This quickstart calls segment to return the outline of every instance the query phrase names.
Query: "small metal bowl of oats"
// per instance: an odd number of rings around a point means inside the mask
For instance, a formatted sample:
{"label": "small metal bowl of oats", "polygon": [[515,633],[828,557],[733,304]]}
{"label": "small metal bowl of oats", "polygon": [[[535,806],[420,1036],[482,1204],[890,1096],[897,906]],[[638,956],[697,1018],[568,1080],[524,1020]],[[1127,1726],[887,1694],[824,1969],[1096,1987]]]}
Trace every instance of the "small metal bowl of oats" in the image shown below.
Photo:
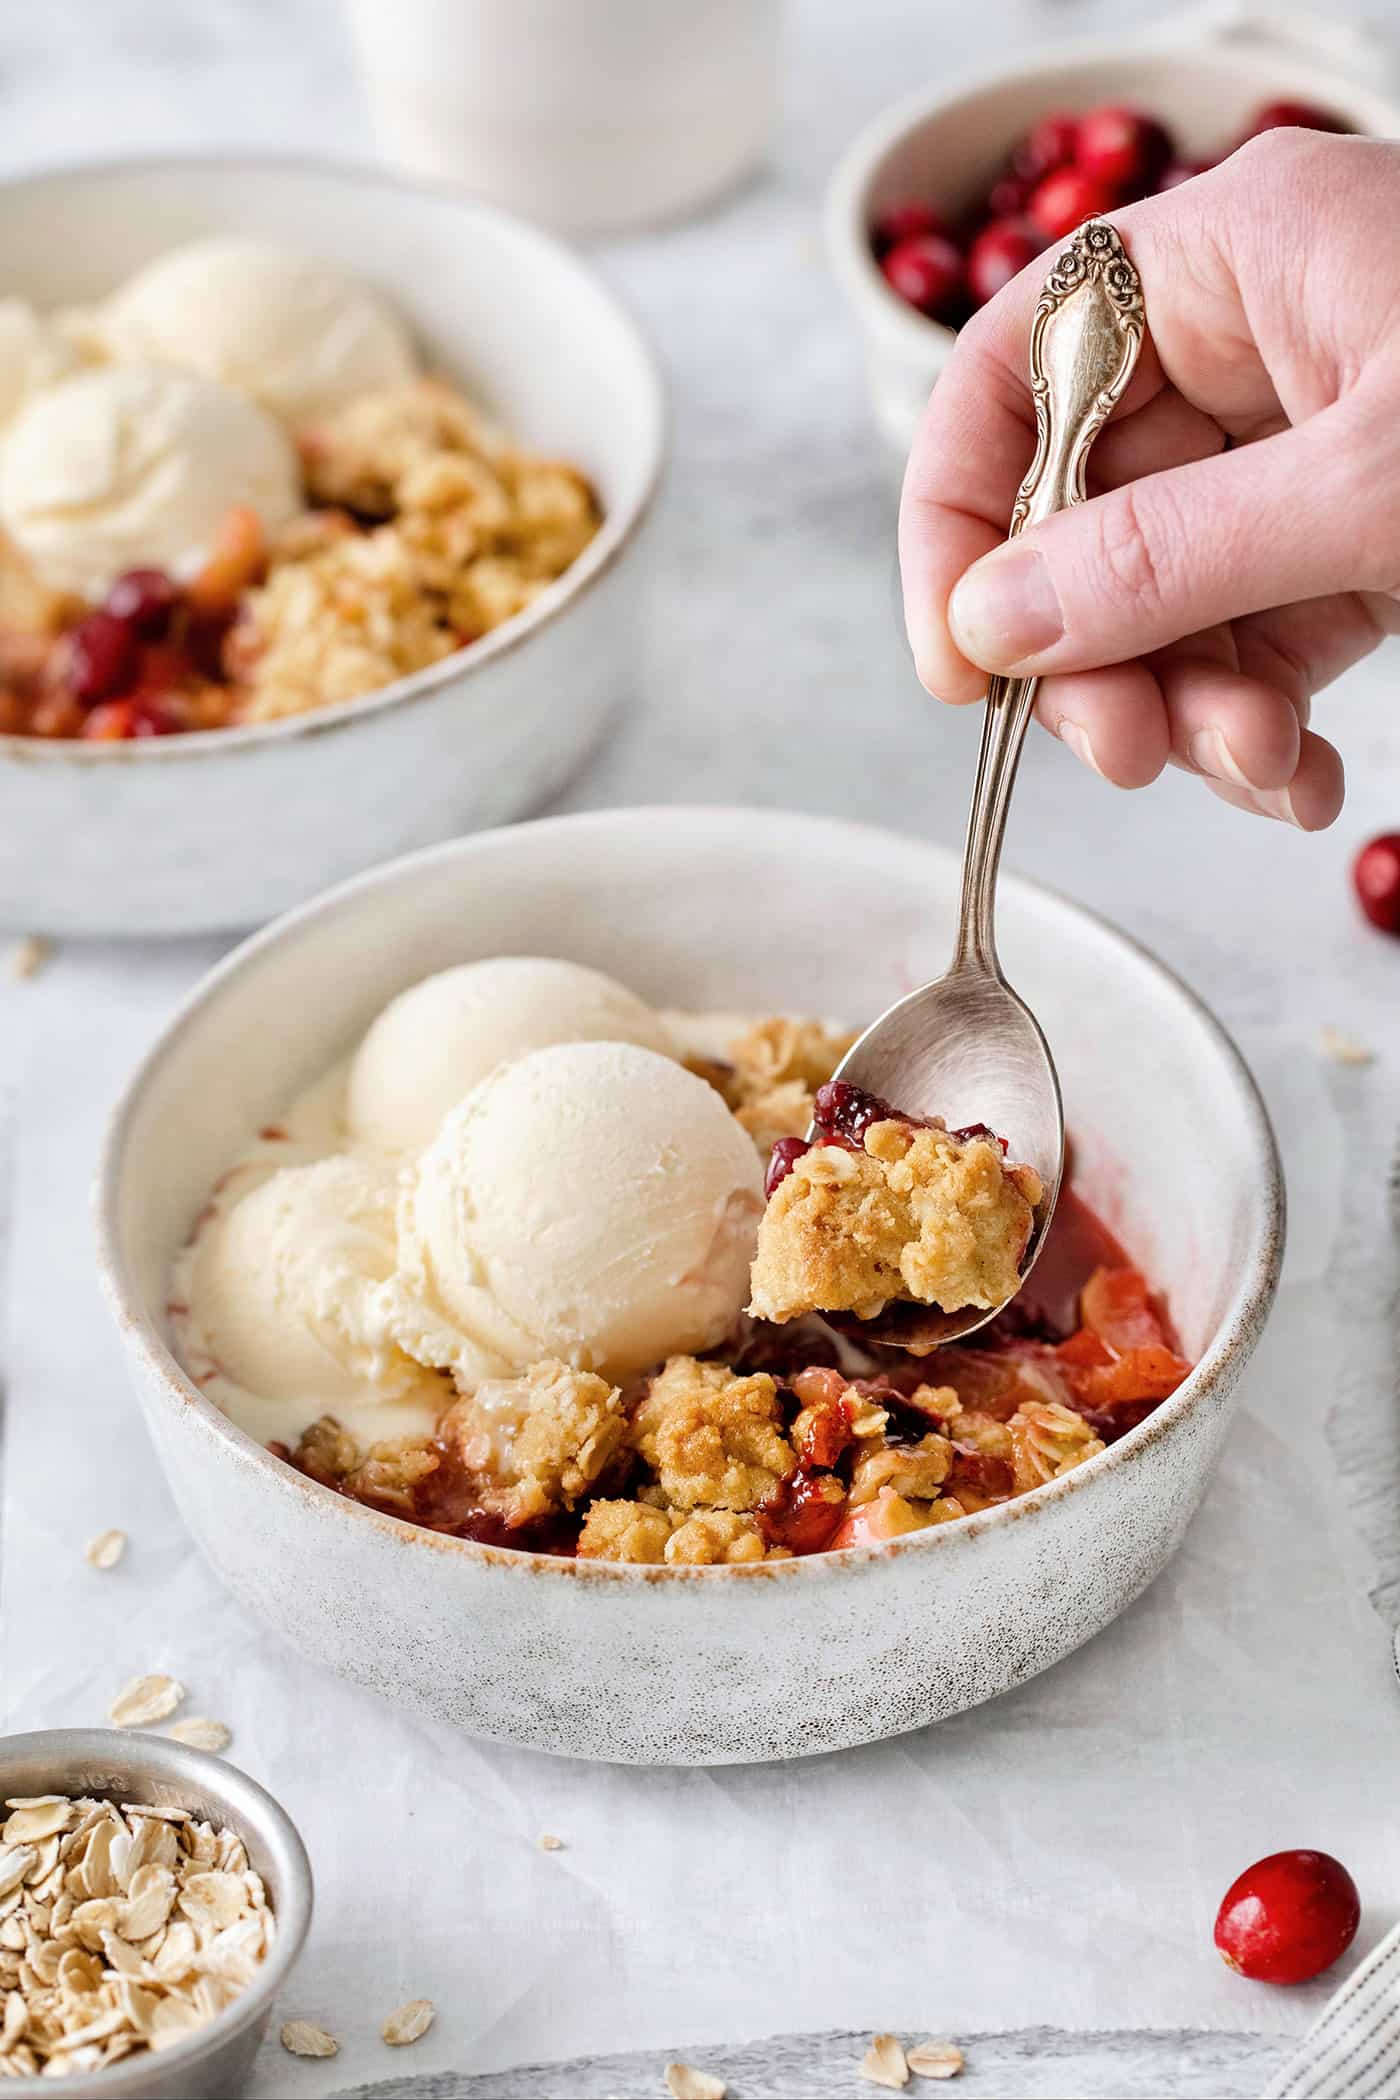
{"label": "small metal bowl of oats", "polygon": [[63,2092],[122,2100],[222,2100],[242,2089],[277,1997],[299,1956],[312,1916],[312,1876],[304,1846],[286,1813],[260,1786],[220,1759],[180,1743],[116,1730],[63,1729],[10,1736],[0,1749],[0,2078],[9,2094]]}

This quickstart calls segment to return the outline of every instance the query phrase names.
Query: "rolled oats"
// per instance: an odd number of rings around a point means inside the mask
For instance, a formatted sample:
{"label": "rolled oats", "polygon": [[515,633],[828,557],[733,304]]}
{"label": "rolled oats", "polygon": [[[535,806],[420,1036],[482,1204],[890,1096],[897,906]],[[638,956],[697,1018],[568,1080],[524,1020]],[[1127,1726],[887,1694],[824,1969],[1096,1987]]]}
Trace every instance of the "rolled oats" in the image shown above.
{"label": "rolled oats", "polygon": [[118,1728],[146,1728],[171,1716],[186,1696],[183,1686],[167,1675],[156,1673],[140,1676],[130,1681],[116,1697],[109,1709],[108,1718]]}
{"label": "rolled oats", "polygon": [[917,2077],[944,2080],[959,2075],[964,2067],[965,2061],[962,2050],[951,2042],[929,2039],[907,2052],[906,2060],[909,2068]]}
{"label": "rolled oats", "polygon": [[30,934],[18,941],[10,951],[9,962],[9,975],[18,980],[26,980],[36,975],[52,956],[53,944],[42,936]]}
{"label": "rolled oats", "polygon": [[554,1852],[564,1849],[563,1840],[553,1833],[543,1832],[537,1839],[537,1849],[548,1852]]}
{"label": "rolled oats", "polygon": [[435,2018],[435,2006],[430,1999],[420,1998],[408,2002],[389,2015],[382,2024],[381,2035],[386,2044],[395,2047],[407,2046],[417,2041],[429,2030]]}
{"label": "rolled oats", "polygon": [[158,2051],[174,2045],[212,2020],[253,1980],[275,1932],[263,1882],[248,1868],[242,1839],[196,1822],[182,1807],[45,1796],[9,1799],[4,1834],[27,1833],[32,1841],[0,1845],[0,2075],[61,2075],[111,2064],[140,2050]]}
{"label": "rolled oats", "polygon": [[1325,1023],[1319,1031],[1319,1046],[1324,1056],[1336,1063],[1346,1066],[1362,1067],[1375,1062],[1376,1052],[1372,1047],[1335,1025]]}
{"label": "rolled oats", "polygon": [[883,2033],[874,2036],[870,2047],[858,2067],[858,2076],[869,2082],[893,2089],[901,2089],[909,2083],[910,2069],[901,2044],[893,2034]]}
{"label": "rolled oats", "polygon": [[205,1717],[192,1717],[174,1722],[168,1733],[172,1739],[212,1754],[219,1754],[228,1747],[231,1741],[231,1730],[220,1721]]}
{"label": "rolled oats", "polygon": [[109,1571],[119,1563],[125,1552],[127,1544],[127,1535],[121,1529],[113,1528],[99,1533],[89,1541],[85,1550],[85,1557],[89,1565],[98,1571]]}
{"label": "rolled oats", "polygon": [[307,2021],[292,2021],[283,2024],[280,2032],[281,2046],[291,2054],[304,2057],[328,2058],[338,2054],[338,2042],[324,2028]]}
{"label": "rolled oats", "polygon": [[715,2075],[681,2062],[672,2062],[665,2067],[665,2087],[674,2100],[725,2100],[726,2084]]}

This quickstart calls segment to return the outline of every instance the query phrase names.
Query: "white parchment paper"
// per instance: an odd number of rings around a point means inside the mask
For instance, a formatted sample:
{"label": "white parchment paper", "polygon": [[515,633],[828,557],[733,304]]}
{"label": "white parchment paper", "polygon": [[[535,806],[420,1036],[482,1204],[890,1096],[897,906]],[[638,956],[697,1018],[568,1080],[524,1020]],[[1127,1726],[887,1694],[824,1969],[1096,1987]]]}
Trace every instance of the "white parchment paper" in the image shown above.
{"label": "white parchment paper", "polygon": [[[1366,1898],[1365,1946],[1393,1919],[1400,1847],[1392,1794],[1400,1712],[1378,1593],[1391,1525],[1369,1491],[1396,1453],[1385,1294],[1393,1278],[1377,1173],[1359,1170],[1390,1076],[1326,1066],[1305,1034],[1258,1029],[1248,1043],[1273,1104],[1289,1165],[1295,1222],[1283,1299],[1250,1371],[1225,1463],[1182,1552],[1156,1586],[1096,1642],[1023,1690],[937,1729],[860,1752],[777,1767],[667,1773],[581,1765],[489,1747],[417,1721],[299,1661],[234,1606],[192,1548],[168,1499],[93,1278],[86,1196],[106,1099],[206,952],[190,947],[109,958],[71,950],[33,983],[0,991],[12,1151],[8,1293],[10,1395],[4,1473],[4,1706],[9,1729],[100,1722],[119,1685],[141,1670],[169,1670],[190,1688],[186,1711],[223,1718],[235,1731],[230,1756],[277,1792],[304,1831],[318,1876],[318,1916],[310,1948],[277,2015],[322,2021],[342,2043],[334,2062],[297,2064],[296,2091],[316,2094],[412,2070],[489,2070],[592,2052],[845,2026],[951,2032],[1045,2022],[1061,2027],[1200,2026],[1301,2031],[1327,1992],[1253,1989],[1226,1973],[1209,1946],[1214,1907],[1233,1873],[1259,1853],[1300,1842],[1325,1847],[1353,1864]],[[419,1994],[438,2002],[438,2023],[408,2058],[377,2038],[385,2012]],[[108,1575],[84,1565],[84,1540],[110,1524],[130,1533],[128,1557]],[[260,2062],[258,2093],[286,2094],[289,2066],[272,2040]]]}

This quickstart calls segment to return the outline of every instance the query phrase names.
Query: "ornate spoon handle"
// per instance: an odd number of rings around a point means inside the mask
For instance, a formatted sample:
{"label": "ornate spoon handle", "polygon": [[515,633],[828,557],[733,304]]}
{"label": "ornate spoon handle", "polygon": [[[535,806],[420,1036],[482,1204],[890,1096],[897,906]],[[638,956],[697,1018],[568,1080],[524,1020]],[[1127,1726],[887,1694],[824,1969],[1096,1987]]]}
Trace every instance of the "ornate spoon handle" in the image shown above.
{"label": "ornate spoon handle", "polygon": [[[1008,535],[1084,498],[1086,462],[1093,440],[1124,391],[1135,365],[1145,325],[1141,283],[1113,227],[1092,219],[1081,226],[1054,263],[1035,311],[1030,338],[1030,365],[1037,424],[1037,450],[1013,508]],[[995,887],[1011,791],[1039,679],[996,676],[990,682],[965,846],[960,914],[953,966],[1001,976],[993,932]]]}

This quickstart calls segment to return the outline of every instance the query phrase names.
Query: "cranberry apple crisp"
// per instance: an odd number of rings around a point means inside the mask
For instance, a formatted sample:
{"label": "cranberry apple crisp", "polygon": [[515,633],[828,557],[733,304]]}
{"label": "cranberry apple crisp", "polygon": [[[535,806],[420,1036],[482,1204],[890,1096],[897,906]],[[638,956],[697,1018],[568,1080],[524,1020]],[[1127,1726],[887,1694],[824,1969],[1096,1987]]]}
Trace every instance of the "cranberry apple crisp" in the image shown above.
{"label": "cranberry apple crisp", "polygon": [[499,958],[451,969],[408,989],[377,1018],[355,1055],[289,1109],[221,1181],[177,1270],[170,1313],[188,1371],[237,1422],[309,1477],[381,1511],[463,1538],[548,1553],[650,1565],[746,1564],[882,1540],[977,1514],[1072,1470],[1138,1423],[1188,1375],[1166,1316],[1141,1273],[1072,1191],[1065,1192],[1030,1287],[972,1339],[916,1358],[882,1344],[859,1321],[893,1295],[938,1290],[960,1303],[1000,1304],[1013,1292],[1038,1189],[987,1130],[948,1131],[829,1079],[850,1038],[810,1021],[658,1013],[600,973],[538,958]]}

